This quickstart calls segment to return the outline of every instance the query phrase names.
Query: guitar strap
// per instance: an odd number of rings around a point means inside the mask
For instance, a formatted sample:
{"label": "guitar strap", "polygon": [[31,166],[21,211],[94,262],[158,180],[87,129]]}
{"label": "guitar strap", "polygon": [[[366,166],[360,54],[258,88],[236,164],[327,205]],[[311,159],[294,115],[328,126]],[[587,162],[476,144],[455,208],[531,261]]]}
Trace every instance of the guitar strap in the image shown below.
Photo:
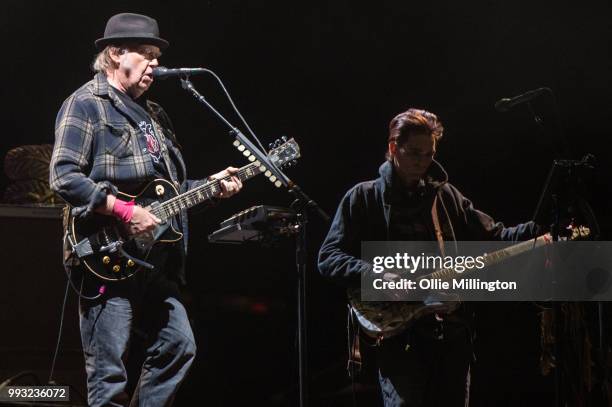
{"label": "guitar strap", "polygon": [[[152,121],[152,127],[155,134],[161,145],[161,151],[165,167],[168,174],[177,191],[181,191],[181,184],[178,180],[178,175],[176,167],[171,165],[171,159],[166,141],[166,138],[157,121],[157,118],[151,115]],[[182,211],[178,215],[178,219],[182,225],[186,225],[186,212]]]}
{"label": "guitar strap", "polygon": [[431,211],[432,219],[435,231],[436,239],[437,240],[441,255],[445,257],[444,239],[439,219],[437,206],[439,195],[436,193],[433,203]]}
{"label": "guitar strap", "polygon": [[355,317],[354,312],[350,304],[348,306],[348,318],[347,325],[349,356],[347,366],[347,371],[350,378],[355,379],[360,375],[362,367],[362,357],[360,347],[360,329]]}
{"label": "guitar strap", "polygon": [[64,236],[62,244],[63,248],[63,264],[66,266],[75,266],[80,263],[78,258],[75,254],[74,248],[75,244],[72,240],[70,234],[70,214],[71,208],[69,205],[65,205],[62,210],[62,223]]}
{"label": "guitar strap", "polygon": [[176,178],[176,175],[170,165],[170,161],[171,159],[169,154],[165,136],[164,137],[163,131],[160,131],[159,126],[156,119],[151,115],[153,125],[152,127],[156,137],[159,141],[161,146],[161,151],[163,158],[164,164],[168,173],[168,175],[178,191],[180,184]]}

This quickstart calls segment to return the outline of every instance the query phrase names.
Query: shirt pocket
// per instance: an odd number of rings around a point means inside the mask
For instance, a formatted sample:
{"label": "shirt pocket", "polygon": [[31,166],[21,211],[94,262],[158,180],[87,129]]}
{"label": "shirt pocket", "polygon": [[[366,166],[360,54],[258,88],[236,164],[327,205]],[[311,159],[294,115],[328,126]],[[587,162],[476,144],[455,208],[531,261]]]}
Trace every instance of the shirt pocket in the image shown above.
{"label": "shirt pocket", "polygon": [[134,149],[139,147],[134,145],[137,141],[134,129],[128,123],[104,123],[101,133],[103,144],[103,153],[119,158],[124,158],[134,155]]}

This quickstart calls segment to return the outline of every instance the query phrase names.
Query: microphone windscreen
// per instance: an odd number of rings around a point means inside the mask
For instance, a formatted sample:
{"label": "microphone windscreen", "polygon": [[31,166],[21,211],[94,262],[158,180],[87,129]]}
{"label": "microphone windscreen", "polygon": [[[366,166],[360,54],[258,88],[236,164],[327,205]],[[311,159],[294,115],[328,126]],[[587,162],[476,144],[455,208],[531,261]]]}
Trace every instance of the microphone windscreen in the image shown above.
{"label": "microphone windscreen", "polygon": [[510,99],[506,98],[505,98],[498,100],[495,104],[495,109],[500,112],[505,112],[509,110],[509,105]]}

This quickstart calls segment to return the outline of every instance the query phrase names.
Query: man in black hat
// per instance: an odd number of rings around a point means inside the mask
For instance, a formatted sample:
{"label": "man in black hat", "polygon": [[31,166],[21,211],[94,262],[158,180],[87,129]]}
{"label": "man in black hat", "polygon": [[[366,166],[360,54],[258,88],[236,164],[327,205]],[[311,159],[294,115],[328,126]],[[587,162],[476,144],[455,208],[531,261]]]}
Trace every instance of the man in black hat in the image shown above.
{"label": "man in black hat", "polygon": [[[170,120],[160,106],[141,97],[153,82],[152,72],[168,42],[159,36],[157,21],[144,15],[124,13],[110,17],[103,36],[94,43],[100,52],[94,62],[95,77],[68,97],[58,113],[55,131],[56,139],[50,167],[50,186],[71,205],[73,216],[89,216],[92,212],[117,217],[131,234],[136,234],[152,231],[160,220],[146,209],[116,198],[116,192],[137,193],[144,184],[158,177],[172,181],[182,192],[195,187],[199,181],[187,180],[184,162]],[[130,405],[165,406],[170,405],[195,356],[196,346],[187,315],[179,294],[179,286],[185,283],[184,262],[187,245],[187,217],[183,211],[175,221],[184,234],[184,239],[174,244],[164,244],[162,249],[154,250],[147,260],[155,266],[154,271],[140,272],[130,279],[114,283],[103,283],[85,272],[84,279],[84,293],[100,293],[93,300],[82,297],[80,303],[80,327],[86,363],[89,406],[119,406],[129,403],[127,363],[130,348],[142,351],[144,360]],[[226,198],[238,192],[242,186],[233,166],[210,177],[220,179],[230,176],[230,181],[222,181],[219,197]]]}

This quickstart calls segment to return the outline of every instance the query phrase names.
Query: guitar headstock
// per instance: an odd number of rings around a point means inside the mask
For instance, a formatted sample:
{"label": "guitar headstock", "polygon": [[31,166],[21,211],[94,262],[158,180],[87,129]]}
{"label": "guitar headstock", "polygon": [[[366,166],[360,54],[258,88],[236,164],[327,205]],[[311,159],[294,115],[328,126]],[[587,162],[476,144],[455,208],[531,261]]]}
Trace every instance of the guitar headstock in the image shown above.
{"label": "guitar headstock", "polygon": [[289,140],[284,136],[269,145],[271,149],[268,154],[268,158],[276,165],[282,167],[288,167],[296,164],[299,157],[300,159],[300,148],[296,141],[292,138]]}
{"label": "guitar headstock", "polygon": [[[291,166],[296,164],[297,160],[300,156],[300,148],[296,141],[292,138],[288,140],[285,136],[280,139],[277,139],[274,143],[270,144],[270,150],[267,157],[272,163],[281,168]],[[260,171],[277,187],[281,187],[282,183],[275,175],[262,164],[257,159],[239,140],[235,140],[233,144],[248,160],[258,165]]]}

